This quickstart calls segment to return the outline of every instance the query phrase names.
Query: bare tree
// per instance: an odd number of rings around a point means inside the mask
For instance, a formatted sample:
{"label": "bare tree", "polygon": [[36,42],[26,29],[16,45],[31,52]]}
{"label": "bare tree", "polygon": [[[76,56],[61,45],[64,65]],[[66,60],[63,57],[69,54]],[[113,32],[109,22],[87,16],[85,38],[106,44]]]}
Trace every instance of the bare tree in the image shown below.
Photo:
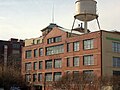
{"label": "bare tree", "polygon": [[108,87],[110,90],[120,90],[120,76],[102,76],[100,79],[101,89],[103,90],[107,90]]}
{"label": "bare tree", "polygon": [[19,59],[21,59],[19,54],[13,54],[15,55],[12,54],[8,56],[8,58],[7,65],[11,67],[19,70],[20,72],[21,68],[21,60]]}
{"label": "bare tree", "polygon": [[[13,54],[15,55],[12,54],[8,56],[7,62],[7,66],[4,66],[4,55],[2,54],[0,54],[0,88],[5,88],[3,89],[8,90],[11,88],[9,87],[16,86],[23,88],[26,88],[27,87],[27,85],[25,81],[25,80],[21,74],[21,65],[20,67],[21,63],[20,56],[19,54]],[[26,90],[28,89],[24,89]]]}
{"label": "bare tree", "polygon": [[58,90],[120,90],[120,76],[107,76],[97,77],[96,75],[92,74],[87,74],[89,75],[84,74],[80,73],[82,74],[68,74],[61,77],[58,81],[54,82],[53,83],[53,89]]}
{"label": "bare tree", "polygon": [[22,88],[23,86],[23,88],[26,87],[26,83],[25,83],[24,79],[21,74],[17,69],[10,67],[6,67],[4,71],[4,66],[2,65],[0,65],[0,87],[4,88],[5,90],[9,90],[11,86],[18,86]]}
{"label": "bare tree", "polygon": [[86,90],[84,89],[89,88],[89,90],[97,90],[95,89],[99,86],[96,85],[100,85],[98,83],[98,78],[97,80],[96,76],[91,74],[87,75],[81,73],[79,74],[69,74],[65,75],[57,81],[53,83],[53,88],[59,90]]}

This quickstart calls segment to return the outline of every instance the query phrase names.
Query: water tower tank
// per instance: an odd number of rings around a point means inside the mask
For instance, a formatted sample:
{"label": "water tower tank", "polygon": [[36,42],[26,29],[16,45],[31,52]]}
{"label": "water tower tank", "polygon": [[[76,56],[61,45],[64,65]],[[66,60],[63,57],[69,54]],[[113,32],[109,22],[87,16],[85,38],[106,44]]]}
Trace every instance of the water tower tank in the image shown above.
{"label": "water tower tank", "polygon": [[96,6],[97,2],[94,0],[78,0],[75,2],[76,6],[76,12],[74,17],[79,20],[82,21],[90,21],[96,18],[97,17],[96,10]]}

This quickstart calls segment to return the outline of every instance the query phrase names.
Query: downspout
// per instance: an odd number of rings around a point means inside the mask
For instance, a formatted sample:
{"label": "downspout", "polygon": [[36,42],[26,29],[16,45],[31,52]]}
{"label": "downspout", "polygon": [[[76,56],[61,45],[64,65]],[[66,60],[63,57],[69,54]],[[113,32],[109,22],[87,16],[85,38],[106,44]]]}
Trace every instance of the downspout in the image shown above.
{"label": "downspout", "polygon": [[100,30],[100,37],[101,41],[100,39],[101,43],[101,77],[103,75],[103,71],[102,62],[102,42],[103,44],[102,39],[102,30]]}

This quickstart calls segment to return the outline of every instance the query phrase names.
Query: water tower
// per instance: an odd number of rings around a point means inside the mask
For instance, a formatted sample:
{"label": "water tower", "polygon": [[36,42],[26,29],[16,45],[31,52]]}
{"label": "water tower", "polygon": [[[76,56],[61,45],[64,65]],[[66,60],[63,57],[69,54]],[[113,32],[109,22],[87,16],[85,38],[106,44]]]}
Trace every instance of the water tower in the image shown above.
{"label": "water tower", "polygon": [[72,30],[76,19],[84,22],[84,27],[85,33],[89,33],[86,31],[88,31],[87,26],[87,22],[91,21],[95,19],[97,19],[98,25],[100,30],[100,28],[98,20],[98,15],[96,13],[96,6],[97,2],[94,0],[76,0],[75,4],[76,6],[76,12],[74,18],[74,20],[72,28]]}

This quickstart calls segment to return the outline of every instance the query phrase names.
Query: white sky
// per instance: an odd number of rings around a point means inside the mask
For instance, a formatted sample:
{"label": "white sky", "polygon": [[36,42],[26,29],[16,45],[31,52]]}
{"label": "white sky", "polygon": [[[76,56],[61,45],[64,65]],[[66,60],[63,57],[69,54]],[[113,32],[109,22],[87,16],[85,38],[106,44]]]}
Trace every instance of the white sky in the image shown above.
{"label": "white sky", "polygon": [[[0,0],[0,40],[8,40],[11,38],[25,39],[30,38],[39,37],[41,34],[40,30],[44,28],[52,22],[52,12],[53,2],[54,4],[54,14],[55,12],[54,22],[59,25],[65,28],[70,29],[71,29],[74,17],[75,11],[75,0]],[[108,30],[116,30],[120,31],[120,0],[97,0],[97,12],[99,15],[99,20],[101,27],[101,29]],[[94,20],[90,22],[88,27],[91,31],[95,31],[98,30],[96,20]],[[80,21],[76,21],[76,25],[82,22],[80,22]]]}

